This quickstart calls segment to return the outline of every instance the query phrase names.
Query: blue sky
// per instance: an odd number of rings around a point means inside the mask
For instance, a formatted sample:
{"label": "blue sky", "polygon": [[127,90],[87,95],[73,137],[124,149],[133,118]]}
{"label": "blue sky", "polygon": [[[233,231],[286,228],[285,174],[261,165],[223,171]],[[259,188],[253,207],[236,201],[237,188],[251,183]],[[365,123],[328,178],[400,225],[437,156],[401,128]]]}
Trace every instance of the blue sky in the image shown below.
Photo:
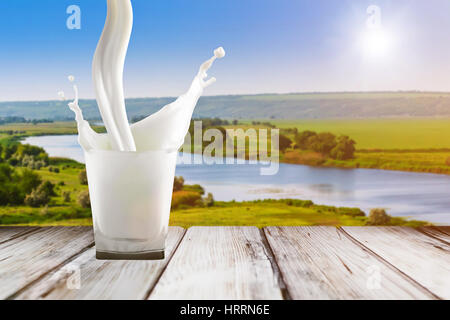
{"label": "blue sky", "polygon": [[[127,97],[178,96],[187,89],[201,62],[210,57],[215,47],[222,46],[227,50],[227,57],[216,64],[210,73],[218,78],[218,82],[206,92],[207,95],[331,91],[406,90],[450,91],[450,0],[418,0],[367,1],[363,0],[182,0],[132,0],[134,11],[134,27],[125,68],[125,93]],[[91,62],[106,16],[106,0],[1,0],[0,8],[0,101],[56,99],[58,90],[70,91],[67,75],[72,74],[76,76],[82,98],[92,98]],[[373,3],[381,8],[383,32],[389,39],[389,49],[383,56],[368,56],[364,46],[366,34],[367,7]],[[66,8],[71,4],[79,5],[82,12],[82,30],[67,30],[66,25]]]}

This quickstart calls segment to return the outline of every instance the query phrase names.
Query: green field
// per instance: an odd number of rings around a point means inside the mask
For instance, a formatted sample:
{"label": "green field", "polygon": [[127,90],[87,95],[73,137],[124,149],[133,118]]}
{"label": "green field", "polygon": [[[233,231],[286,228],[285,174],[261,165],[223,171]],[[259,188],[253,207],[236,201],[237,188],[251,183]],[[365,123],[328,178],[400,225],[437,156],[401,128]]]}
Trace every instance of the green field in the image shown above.
{"label": "green field", "polygon": [[314,120],[272,121],[270,122],[281,128],[296,128],[300,131],[310,130],[320,132],[330,132],[334,134],[340,134],[347,135],[357,142],[356,149],[439,149],[443,148],[450,149],[450,118],[440,119],[423,119],[362,119],[340,120]]}

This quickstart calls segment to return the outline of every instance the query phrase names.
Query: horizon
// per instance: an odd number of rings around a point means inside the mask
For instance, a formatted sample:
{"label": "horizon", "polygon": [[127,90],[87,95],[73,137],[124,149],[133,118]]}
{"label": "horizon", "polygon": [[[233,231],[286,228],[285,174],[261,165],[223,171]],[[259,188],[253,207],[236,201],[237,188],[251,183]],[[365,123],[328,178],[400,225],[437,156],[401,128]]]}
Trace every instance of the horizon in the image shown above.
{"label": "horizon", "polygon": [[[298,93],[419,91],[424,92],[450,92],[450,65],[447,61],[450,56],[450,43],[446,40],[450,22],[445,13],[450,11],[450,1],[434,0],[433,6],[418,0],[351,0],[339,1],[319,0],[312,3],[308,1],[231,1],[217,3],[201,0],[188,4],[178,0],[168,2],[158,1],[133,0],[134,14],[134,27],[125,66],[124,80],[126,98],[178,97],[188,88],[202,61],[210,57],[216,47],[223,46],[228,53],[226,58],[216,64],[211,73],[219,82],[205,92],[207,96],[278,94]],[[66,76],[71,73],[77,78],[81,96],[87,99],[94,99],[91,71],[91,61],[106,18],[106,1],[72,0],[43,0],[38,2],[26,0],[5,0],[0,3],[0,10],[11,19],[0,21],[0,36],[3,48],[0,52],[0,100],[5,102],[28,101],[55,101],[59,90],[71,92]],[[370,15],[366,11],[370,5],[377,5],[381,11],[380,27],[383,35],[374,37],[367,25]],[[66,25],[68,5],[81,6],[81,30],[69,30]]]}
{"label": "horizon", "polygon": [[[225,97],[254,96],[278,96],[301,95],[322,95],[343,94],[341,95],[350,94],[441,94],[450,95],[450,91],[431,91],[409,90],[399,90],[395,91],[327,91],[319,92],[321,91],[309,92],[297,92],[277,93],[273,92],[265,93],[233,94],[203,95],[200,99],[204,98]],[[5,103],[47,102],[69,102],[73,99],[67,98],[66,100],[56,99],[30,100],[8,100],[0,101],[0,104]],[[177,96],[155,96],[153,97],[126,97],[125,100],[135,100],[158,99],[177,99]],[[79,101],[93,101],[97,98],[81,98],[80,96]]]}

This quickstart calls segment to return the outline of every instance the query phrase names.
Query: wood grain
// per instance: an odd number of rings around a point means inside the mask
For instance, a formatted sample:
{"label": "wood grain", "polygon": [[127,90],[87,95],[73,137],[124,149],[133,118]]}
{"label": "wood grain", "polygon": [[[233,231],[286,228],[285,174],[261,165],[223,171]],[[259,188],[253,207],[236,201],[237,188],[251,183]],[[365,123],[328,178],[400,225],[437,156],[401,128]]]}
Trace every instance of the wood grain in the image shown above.
{"label": "wood grain", "polygon": [[63,267],[49,274],[37,283],[20,294],[16,299],[46,299],[50,300],[63,299],[73,300],[80,299],[107,300],[118,300],[145,299],[164,269],[185,232],[183,228],[173,227],[169,229],[166,251],[166,259],[161,261],[100,261],[95,259],[95,248],[90,249]]}
{"label": "wood grain", "polygon": [[26,286],[60,265],[89,246],[93,244],[93,235],[92,228],[74,227],[67,228],[44,228],[39,230],[11,240],[0,245],[0,299],[8,298]]}
{"label": "wood grain", "polygon": [[336,228],[332,227],[271,227],[264,230],[292,299],[296,300],[313,299],[405,299],[429,299],[433,297],[427,294],[423,289],[406,279],[402,275],[386,265],[366,250],[357,245]]}
{"label": "wood grain", "polygon": [[21,236],[27,233],[32,232],[38,229],[39,228],[19,227],[0,227],[0,244]]}
{"label": "wood grain", "polygon": [[450,235],[446,233],[441,229],[437,227],[423,227],[418,229],[419,231],[424,233],[435,238],[440,240],[450,245]]}
{"label": "wood grain", "polygon": [[197,300],[212,299],[217,300],[221,299],[232,300],[240,299],[244,300],[255,299],[259,300],[276,299],[282,299],[282,295],[278,276],[271,263],[268,248],[263,244],[264,239],[259,229],[255,227],[196,227],[188,230],[186,235],[161,278],[150,295],[150,299],[182,299]]}
{"label": "wood grain", "polygon": [[399,270],[416,281],[439,297],[445,299],[450,299],[450,246],[441,241],[428,236],[414,229],[401,227],[387,227],[389,228],[375,227],[368,228],[360,227],[345,227],[344,229],[349,235],[394,266]]}
{"label": "wood grain", "polygon": [[437,227],[440,231],[448,235],[450,235],[450,226],[441,226]]}

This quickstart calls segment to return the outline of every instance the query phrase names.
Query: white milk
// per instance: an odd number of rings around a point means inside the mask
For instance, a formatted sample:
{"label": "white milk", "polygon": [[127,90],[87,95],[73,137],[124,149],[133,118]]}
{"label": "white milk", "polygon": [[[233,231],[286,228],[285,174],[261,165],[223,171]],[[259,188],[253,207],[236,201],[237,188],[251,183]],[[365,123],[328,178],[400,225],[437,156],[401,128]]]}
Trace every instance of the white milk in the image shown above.
{"label": "white milk", "polygon": [[138,150],[165,150],[176,151],[183,145],[185,137],[188,132],[194,109],[205,88],[216,82],[215,77],[205,81],[208,76],[206,72],[210,69],[214,61],[224,57],[226,52],[221,47],[216,49],[212,58],[201,65],[198,75],[194,79],[188,92],[181,96],[174,102],[164,107],[158,112],[135,124],[131,128]]}
{"label": "white milk", "polygon": [[93,60],[93,78],[97,101],[104,123],[110,137],[111,144],[113,149],[119,151],[136,151],[136,147],[131,132],[128,122],[125,106],[123,83],[123,74],[125,59],[131,34],[133,22],[133,14],[130,0],[107,0],[108,8],[106,23]]}
{"label": "white milk", "polygon": [[[94,57],[93,76],[99,108],[108,134],[97,134],[84,119],[78,101],[78,89],[74,83],[75,99],[68,105],[75,114],[79,133],[79,142],[85,152],[86,163],[92,207],[97,253],[97,257],[104,259],[159,259],[164,256],[165,242],[167,235],[177,155],[187,133],[194,109],[205,88],[214,83],[216,78],[207,79],[207,72],[216,60],[225,56],[224,48],[216,49],[212,58],[202,64],[188,91],[174,102],[164,107],[156,113],[130,127],[126,113],[123,90],[123,68],[132,26],[133,17],[130,0],[108,0],[108,15],[104,30]],[[69,80],[74,82],[74,77],[70,75]],[[60,92],[60,96],[64,99],[64,93]]]}

